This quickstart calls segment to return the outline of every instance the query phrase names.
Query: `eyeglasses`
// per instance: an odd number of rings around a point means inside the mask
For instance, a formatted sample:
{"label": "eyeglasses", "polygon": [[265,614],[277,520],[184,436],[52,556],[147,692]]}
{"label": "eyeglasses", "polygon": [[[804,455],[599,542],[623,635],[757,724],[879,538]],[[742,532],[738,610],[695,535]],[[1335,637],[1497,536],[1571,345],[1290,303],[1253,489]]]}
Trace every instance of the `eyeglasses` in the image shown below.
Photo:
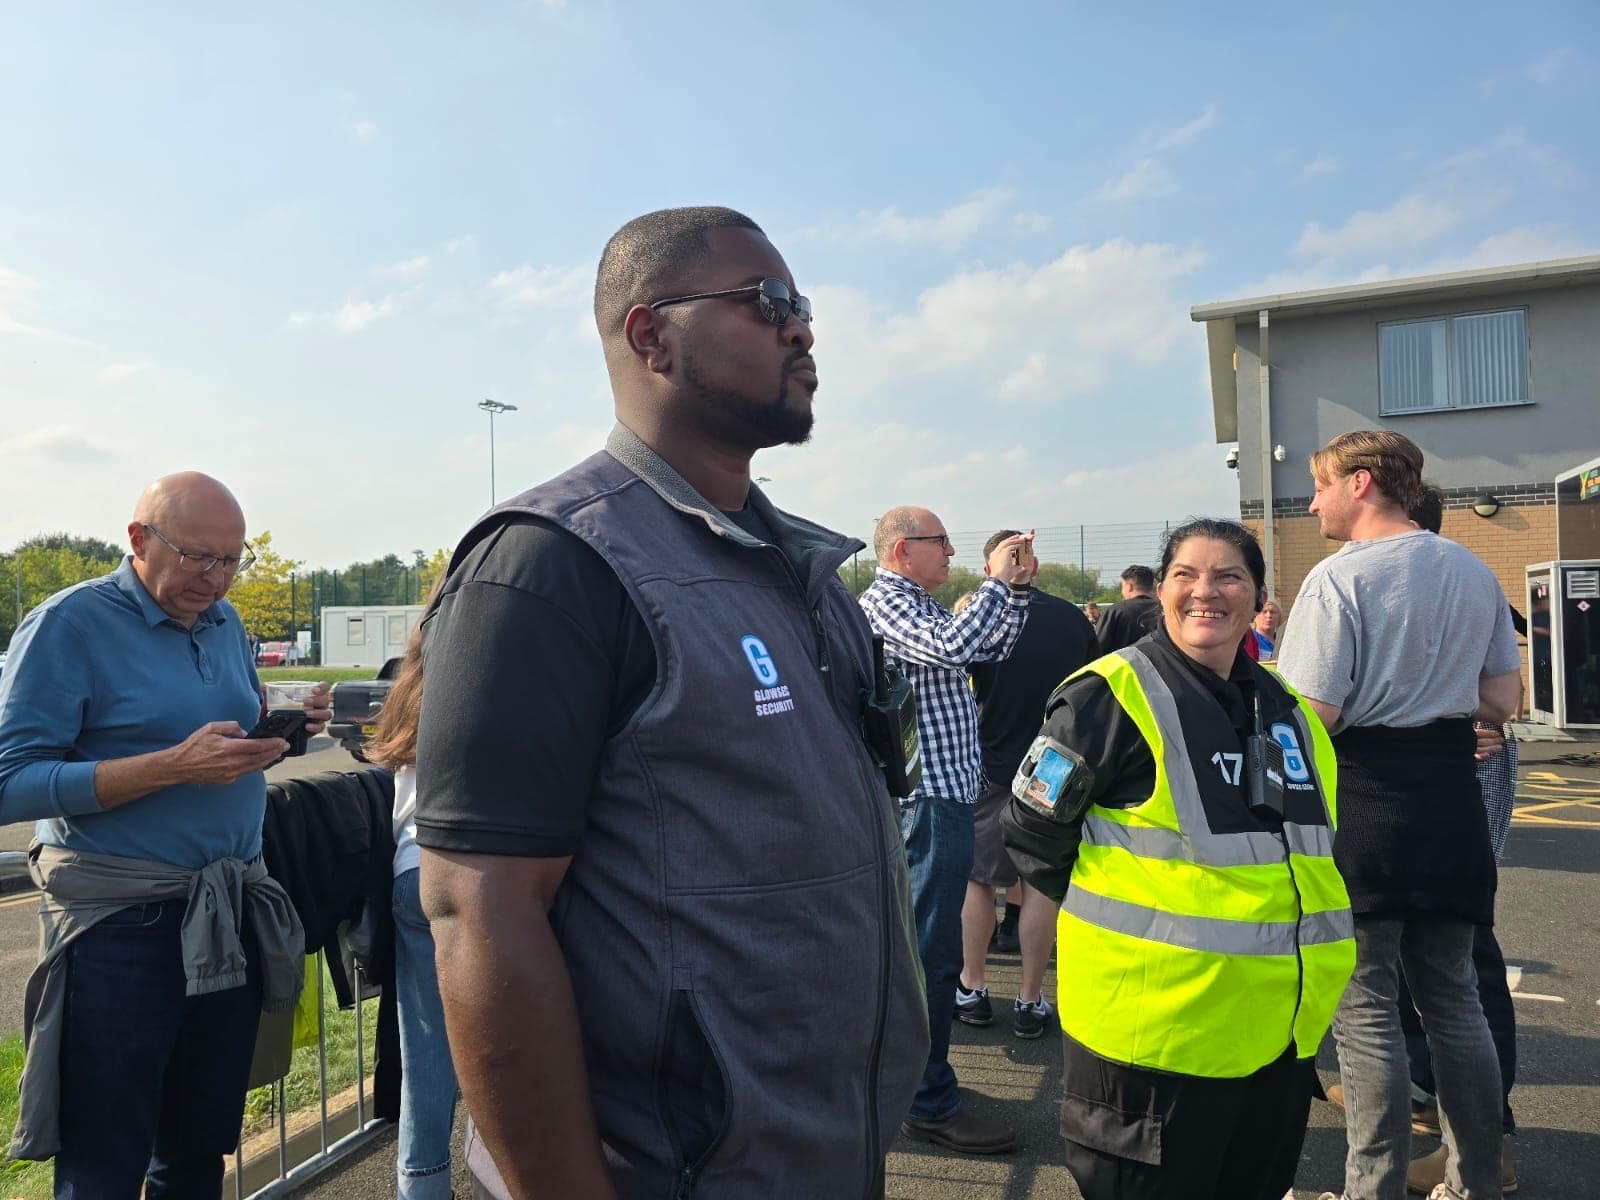
{"label": "eyeglasses", "polygon": [[257,559],[247,543],[244,548],[245,554],[241,556],[218,556],[187,552],[172,542],[151,524],[145,523],[142,527],[178,553],[178,564],[180,569],[191,573],[202,574],[220,566],[226,573],[235,574],[247,571]]}
{"label": "eyeglasses", "polygon": [[656,310],[669,306],[711,298],[717,298],[756,293],[763,319],[776,326],[783,326],[793,314],[803,323],[811,324],[812,310],[809,298],[792,292],[782,280],[768,277],[756,284],[737,288],[666,298],[650,303],[649,308]]}
{"label": "eyeglasses", "polygon": [[941,543],[943,549],[953,551],[954,547],[947,533],[937,535],[925,535],[905,536],[901,540],[910,541],[932,541]]}

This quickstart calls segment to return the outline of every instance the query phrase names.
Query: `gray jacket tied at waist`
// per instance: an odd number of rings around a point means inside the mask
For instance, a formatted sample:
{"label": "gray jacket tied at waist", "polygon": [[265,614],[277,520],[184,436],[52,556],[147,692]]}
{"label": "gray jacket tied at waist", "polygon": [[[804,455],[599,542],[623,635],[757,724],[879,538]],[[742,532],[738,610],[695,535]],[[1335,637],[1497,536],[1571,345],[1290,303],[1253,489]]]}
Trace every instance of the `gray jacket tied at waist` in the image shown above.
{"label": "gray jacket tied at waist", "polygon": [[246,960],[240,931],[247,915],[262,957],[264,1012],[285,1012],[294,1008],[304,977],[304,935],[301,923],[282,887],[269,876],[262,862],[223,858],[197,871],[161,862],[70,850],[35,842],[30,850],[30,873],[41,891],[41,936],[39,962],[27,983],[24,1014],[27,1057],[21,1081],[19,1117],[9,1154],[13,1159],[48,1159],[59,1150],[60,1058],[63,1037],[67,980],[65,951],[72,941],[106,918],[130,906],[186,899],[180,935],[188,996],[203,995],[246,984]]}

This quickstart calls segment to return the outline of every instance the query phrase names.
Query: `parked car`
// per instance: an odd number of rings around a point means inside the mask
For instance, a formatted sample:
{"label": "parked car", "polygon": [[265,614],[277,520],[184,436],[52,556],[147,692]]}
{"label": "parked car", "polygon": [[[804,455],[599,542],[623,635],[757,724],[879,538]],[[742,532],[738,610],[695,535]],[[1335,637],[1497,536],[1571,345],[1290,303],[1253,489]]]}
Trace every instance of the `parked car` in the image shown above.
{"label": "parked car", "polygon": [[289,652],[290,642],[263,642],[258,646],[256,662],[258,666],[282,666],[289,664]]}
{"label": "parked car", "polygon": [[326,728],[327,735],[335,739],[359,761],[365,762],[364,746],[376,732],[378,719],[388,692],[399,673],[403,659],[397,656],[389,659],[374,679],[337,682],[332,688],[331,703],[333,715]]}

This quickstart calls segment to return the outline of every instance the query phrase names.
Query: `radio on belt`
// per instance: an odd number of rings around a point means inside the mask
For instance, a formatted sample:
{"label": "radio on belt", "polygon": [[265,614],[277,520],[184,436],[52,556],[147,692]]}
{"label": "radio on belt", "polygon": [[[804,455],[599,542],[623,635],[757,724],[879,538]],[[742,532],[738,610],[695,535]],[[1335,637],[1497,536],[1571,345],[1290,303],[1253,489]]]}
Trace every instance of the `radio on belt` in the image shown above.
{"label": "radio on belt", "polygon": [[1041,734],[1031,745],[1012,782],[1012,794],[1028,807],[1053,820],[1066,822],[1077,819],[1086,810],[1094,779],[1094,772],[1080,754],[1047,735]]}
{"label": "radio on belt", "polygon": [[896,665],[885,665],[883,637],[873,636],[874,690],[866,695],[862,719],[864,737],[883,771],[889,792],[899,799],[910,798],[921,781],[922,765],[913,686]]}

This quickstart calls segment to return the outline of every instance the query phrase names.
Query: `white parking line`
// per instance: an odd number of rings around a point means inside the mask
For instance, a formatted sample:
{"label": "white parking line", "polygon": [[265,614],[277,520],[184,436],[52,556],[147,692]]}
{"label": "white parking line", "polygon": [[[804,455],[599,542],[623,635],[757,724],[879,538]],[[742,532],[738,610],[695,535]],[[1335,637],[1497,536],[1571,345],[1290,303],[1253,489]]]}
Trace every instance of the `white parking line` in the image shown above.
{"label": "white parking line", "polygon": [[1508,988],[1514,998],[1547,1002],[1562,1003],[1566,1002],[1564,997],[1546,994],[1522,992],[1518,990],[1523,976],[1523,967],[1512,964],[1506,964],[1506,971]]}

